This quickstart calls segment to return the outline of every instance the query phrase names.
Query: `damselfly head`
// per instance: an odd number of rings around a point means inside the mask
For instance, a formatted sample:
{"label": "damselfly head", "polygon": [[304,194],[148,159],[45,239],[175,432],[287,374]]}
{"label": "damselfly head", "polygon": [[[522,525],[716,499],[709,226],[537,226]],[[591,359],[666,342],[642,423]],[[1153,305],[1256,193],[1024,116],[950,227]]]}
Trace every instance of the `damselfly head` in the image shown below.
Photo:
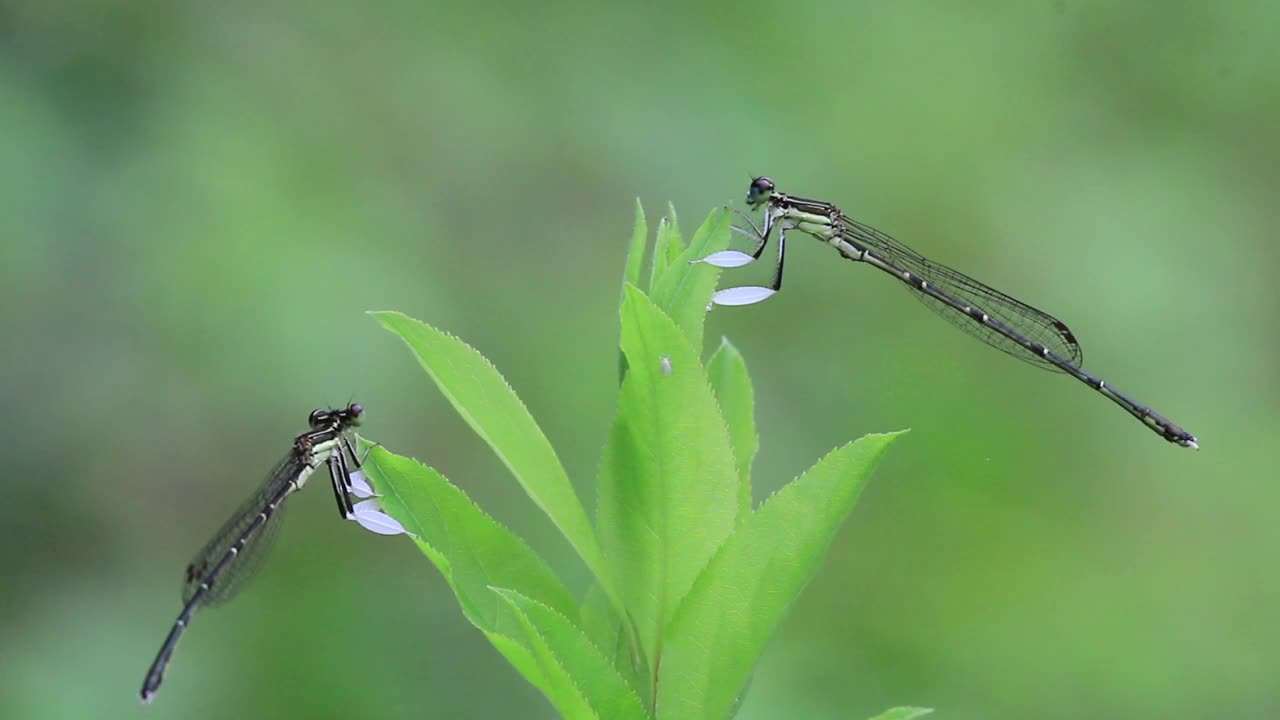
{"label": "damselfly head", "polygon": [[776,187],[770,178],[763,176],[752,179],[746,199],[747,204],[754,208],[768,200]]}
{"label": "damselfly head", "polygon": [[358,403],[353,403],[345,408],[339,409],[317,409],[310,414],[308,422],[312,429],[318,430],[334,426],[352,427],[359,424],[359,418],[363,411],[363,406]]}
{"label": "damselfly head", "polygon": [[363,406],[358,403],[351,403],[345,410],[341,411],[341,418],[344,424],[351,426],[357,425],[360,417],[363,412]]}

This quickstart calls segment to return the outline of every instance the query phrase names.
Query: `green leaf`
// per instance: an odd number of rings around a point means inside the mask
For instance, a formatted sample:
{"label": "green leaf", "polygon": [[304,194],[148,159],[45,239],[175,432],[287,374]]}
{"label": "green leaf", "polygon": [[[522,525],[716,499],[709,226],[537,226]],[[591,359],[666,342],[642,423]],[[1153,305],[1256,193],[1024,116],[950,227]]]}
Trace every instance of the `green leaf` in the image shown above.
{"label": "green leaf", "polygon": [[593,583],[585,594],[580,606],[580,617],[583,629],[594,645],[599,648],[619,665],[617,659],[621,657],[620,651],[624,642],[624,636],[622,622],[597,583]]}
{"label": "green leaf", "polygon": [[396,312],[373,312],[373,316],[387,329],[401,337],[442,392],[471,428],[486,441],[513,474],[531,499],[548,515],[612,598],[617,598],[592,524],[552,446],[523,403],[492,364],[477,351],[462,341],[433,327]]}
{"label": "green leaf", "polygon": [[747,517],[752,507],[751,470],[753,460],[758,448],[758,439],[754,422],[754,391],[743,357],[727,338],[723,338],[720,346],[712,356],[707,367],[709,379],[729,429],[740,479],[740,522]]}
{"label": "green leaf", "polygon": [[634,229],[626,260],[624,274],[624,289],[626,284],[639,285],[647,244],[647,224],[643,207],[637,197]]}
{"label": "green leaf", "polygon": [[654,669],[659,668],[662,646],[661,631],[700,571],[733,528],[738,510],[739,481],[726,427],[696,353],[681,330],[634,286],[628,286],[622,308],[622,345],[630,367],[621,389],[618,411],[600,470],[598,519],[603,547],[619,581],[623,602],[638,629],[641,646]]}
{"label": "green leaf", "polygon": [[[625,288],[628,284],[639,286],[647,243],[647,224],[642,205],[637,197],[636,206],[636,216],[634,229],[626,260],[622,295],[625,296]],[[625,376],[627,366],[625,356],[619,348],[619,383]]]}
{"label": "green leaf", "polygon": [[[677,212],[673,202],[668,201],[668,216],[673,234],[678,242],[682,242],[682,234],[679,226]],[[678,246],[670,250],[672,259],[679,253],[683,246]]]}
{"label": "green leaf", "polygon": [[656,233],[655,244],[651,269],[649,286],[650,290],[656,287],[683,248],[683,241],[679,234],[679,229],[671,219],[665,217],[660,220]]}
{"label": "green leaf", "polygon": [[[525,642],[533,645],[535,649],[529,651],[522,645],[514,646],[520,662],[512,661],[531,684],[538,688],[557,710],[563,718],[571,720],[604,720],[591,707],[568,673],[557,661],[526,620],[522,620],[527,629],[524,633]],[[493,644],[501,650],[503,645],[514,643],[504,636],[497,636],[501,639]]]}
{"label": "green leaf", "polygon": [[729,246],[729,212],[721,208],[712,212],[695,234],[688,247],[671,261],[661,276],[655,279],[650,294],[655,304],[674,320],[689,338],[692,345],[701,352],[705,317],[719,277],[720,269],[709,264],[693,262]]}
{"label": "green leaf", "polygon": [[597,583],[593,583],[586,593],[579,607],[581,625],[584,632],[593,644],[602,651],[612,664],[638,694],[644,694],[648,672],[637,648],[633,648],[626,625]]}
{"label": "green leaf", "polygon": [[417,536],[414,542],[439,570],[454,592],[464,615],[527,677],[531,662],[527,647],[510,639],[524,637],[523,623],[507,604],[494,596],[488,587],[502,584],[572,617],[578,612],[576,600],[549,566],[519,537],[484,513],[470,498],[433,469],[410,458],[398,456],[381,447],[373,447],[363,466],[381,495],[383,509]]}
{"label": "green leaf", "polygon": [[485,636],[506,660],[532,685],[547,696],[550,692],[545,676],[533,651],[528,648],[523,634],[519,640],[494,632],[484,632]]}
{"label": "green leaf", "polygon": [[511,589],[495,587],[491,591],[505,600],[524,622],[526,636],[544,672],[545,685],[557,694],[547,696],[565,717],[596,717],[609,720],[645,720],[649,716],[638,696],[602,653],[573,622],[562,614]]}
{"label": "green leaf", "polygon": [[908,707],[899,707],[888,710],[870,720],[912,720],[932,713],[933,709],[928,708]]}
{"label": "green leaf", "polygon": [[725,542],[691,589],[667,630],[657,705],[659,718],[725,718],[783,613],[815,573],[842,521],[852,508],[868,476],[896,434],[870,435],[832,452],[761,505]]}

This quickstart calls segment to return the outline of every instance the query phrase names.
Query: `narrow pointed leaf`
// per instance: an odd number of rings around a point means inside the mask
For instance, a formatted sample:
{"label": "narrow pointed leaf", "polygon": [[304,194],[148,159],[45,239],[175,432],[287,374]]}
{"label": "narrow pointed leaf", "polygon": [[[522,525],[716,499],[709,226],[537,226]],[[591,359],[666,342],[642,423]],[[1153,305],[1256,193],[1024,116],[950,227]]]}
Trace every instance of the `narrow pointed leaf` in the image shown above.
{"label": "narrow pointed leaf", "polygon": [[[622,285],[623,295],[628,284],[639,286],[645,254],[647,247],[647,224],[642,204],[637,197],[635,223],[624,270],[624,281]],[[619,347],[618,356],[618,377],[620,382],[625,375],[627,367],[625,356]]]}
{"label": "narrow pointed leaf", "polygon": [[381,503],[386,513],[397,520],[409,531],[417,535],[415,542],[438,569],[452,588],[467,619],[482,631],[518,638],[524,635],[523,627],[506,603],[496,598],[488,588],[494,585],[518,589],[521,593],[570,616],[575,616],[577,604],[572,595],[541,557],[511,531],[488,516],[464,493],[434,470],[410,458],[398,456],[378,446],[372,450],[364,466],[377,488],[383,492]]}
{"label": "narrow pointed leaf", "polygon": [[[649,716],[640,699],[601,651],[593,645],[581,629],[563,615],[510,589],[492,588],[493,592],[504,599],[524,621],[529,644],[547,673],[563,672],[576,694],[564,706],[575,709],[580,707],[579,698],[597,717],[608,720],[646,720]],[[550,686],[563,687],[568,684],[558,680]],[[563,705],[552,699],[559,709]]]}
{"label": "narrow pointed leaf", "polygon": [[740,522],[749,515],[752,505],[751,466],[758,447],[758,440],[754,420],[754,390],[741,353],[725,338],[708,363],[707,373],[729,430],[740,480]]}
{"label": "narrow pointed leaf", "polygon": [[639,285],[647,244],[647,223],[643,207],[637,197],[636,204],[634,228],[626,259],[624,273],[624,289],[626,284]]}
{"label": "narrow pointed leaf", "polygon": [[517,658],[522,674],[536,687],[540,690],[564,720],[606,720],[593,710],[566,670],[560,665],[543,643],[539,642],[534,631],[531,629],[526,631],[523,642],[527,644],[535,644],[536,649],[528,650],[519,645]]}
{"label": "narrow pointed leaf", "polygon": [[650,275],[649,286],[650,291],[656,288],[662,277],[675,260],[683,246],[683,242],[678,229],[669,218],[662,218],[657,227]]}
{"label": "narrow pointed leaf", "polygon": [[670,255],[669,260],[673,260],[683,249],[683,236],[679,225],[677,212],[673,202],[668,201],[668,211],[667,215],[673,233],[679,244],[673,248],[669,248]]}
{"label": "narrow pointed leaf", "polygon": [[771,497],[737,528],[701,574],[667,629],[657,705],[660,718],[726,718],[764,647],[788,606],[816,572],[839,526],[851,510],[865,482],[895,434],[870,435],[830,453],[804,474]]}
{"label": "narrow pointed leaf", "polygon": [[[659,667],[662,630],[696,576],[732,529],[738,512],[739,482],[728,432],[695,351],[682,331],[639,290],[629,285],[622,307],[622,346],[631,366],[623,383],[616,420],[602,462],[598,497],[601,540],[619,583],[624,605],[638,628],[641,645],[653,668]],[[672,374],[663,374],[662,357],[668,357]]]}
{"label": "narrow pointed leaf", "polygon": [[654,303],[676,322],[689,338],[693,347],[701,353],[704,323],[708,305],[719,277],[719,270],[710,264],[693,262],[729,245],[729,216],[725,209],[717,209],[710,214],[694,235],[687,249],[674,260],[670,267],[655,284],[650,294]]}
{"label": "narrow pointed leaf", "polygon": [[592,524],[552,446],[523,403],[493,365],[477,351],[462,341],[433,327],[396,312],[371,312],[385,328],[401,337],[436,384],[463,418],[481,438],[485,440],[513,474],[529,496],[550,518],[612,597],[616,597]]}

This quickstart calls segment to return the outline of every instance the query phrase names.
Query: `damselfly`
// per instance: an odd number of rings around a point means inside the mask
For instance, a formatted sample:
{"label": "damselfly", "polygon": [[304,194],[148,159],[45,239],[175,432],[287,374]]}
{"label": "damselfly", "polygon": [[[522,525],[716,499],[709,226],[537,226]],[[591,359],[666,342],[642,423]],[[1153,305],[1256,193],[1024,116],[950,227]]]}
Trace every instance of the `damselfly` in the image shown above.
{"label": "damselfly", "polygon": [[316,409],[309,417],[309,430],[297,436],[288,454],[279,462],[256,492],[240,506],[186,568],[182,596],[184,606],[147,673],[140,692],[143,703],[150,702],[162,682],[164,672],[179,639],[199,606],[220,604],[231,599],[258,567],[279,527],[283,501],[293,492],[302,488],[310,476],[322,464],[326,464],[340,515],[380,534],[392,535],[407,532],[399,523],[379,509],[374,499],[353,502],[352,497],[371,498],[376,496],[360,469],[361,464],[349,437],[349,430],[357,426],[364,409],[360,404],[352,404],[343,409]]}
{"label": "damselfly", "polygon": [[766,300],[782,288],[786,231],[795,229],[829,244],[847,259],[869,264],[899,279],[927,306],[958,327],[986,343],[1041,368],[1066,373],[1106,396],[1169,442],[1198,450],[1197,438],[1163,416],[1082,369],[1082,350],[1074,334],[1063,322],[959,272],[928,259],[888,235],[848,217],[834,204],[776,192],[774,183],[767,177],[753,178],[745,201],[751,209],[766,208],[762,228],[747,219],[752,231],[733,229],[754,239],[757,245],[751,254],[730,250],[715,253],[701,260],[719,267],[739,267],[759,259],[776,227],[778,231],[778,260],[771,286],[734,287],[714,293],[714,304],[733,306],[751,304]]}

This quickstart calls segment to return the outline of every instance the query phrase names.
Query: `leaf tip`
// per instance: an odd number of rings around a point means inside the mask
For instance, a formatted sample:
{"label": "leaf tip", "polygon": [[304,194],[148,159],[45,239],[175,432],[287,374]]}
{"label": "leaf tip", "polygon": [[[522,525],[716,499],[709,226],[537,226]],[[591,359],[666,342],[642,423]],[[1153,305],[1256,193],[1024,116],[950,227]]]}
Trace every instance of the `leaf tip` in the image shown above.
{"label": "leaf tip", "polygon": [[412,320],[408,316],[401,312],[392,310],[369,310],[365,313],[373,318],[385,329],[391,330],[394,323],[404,320]]}

